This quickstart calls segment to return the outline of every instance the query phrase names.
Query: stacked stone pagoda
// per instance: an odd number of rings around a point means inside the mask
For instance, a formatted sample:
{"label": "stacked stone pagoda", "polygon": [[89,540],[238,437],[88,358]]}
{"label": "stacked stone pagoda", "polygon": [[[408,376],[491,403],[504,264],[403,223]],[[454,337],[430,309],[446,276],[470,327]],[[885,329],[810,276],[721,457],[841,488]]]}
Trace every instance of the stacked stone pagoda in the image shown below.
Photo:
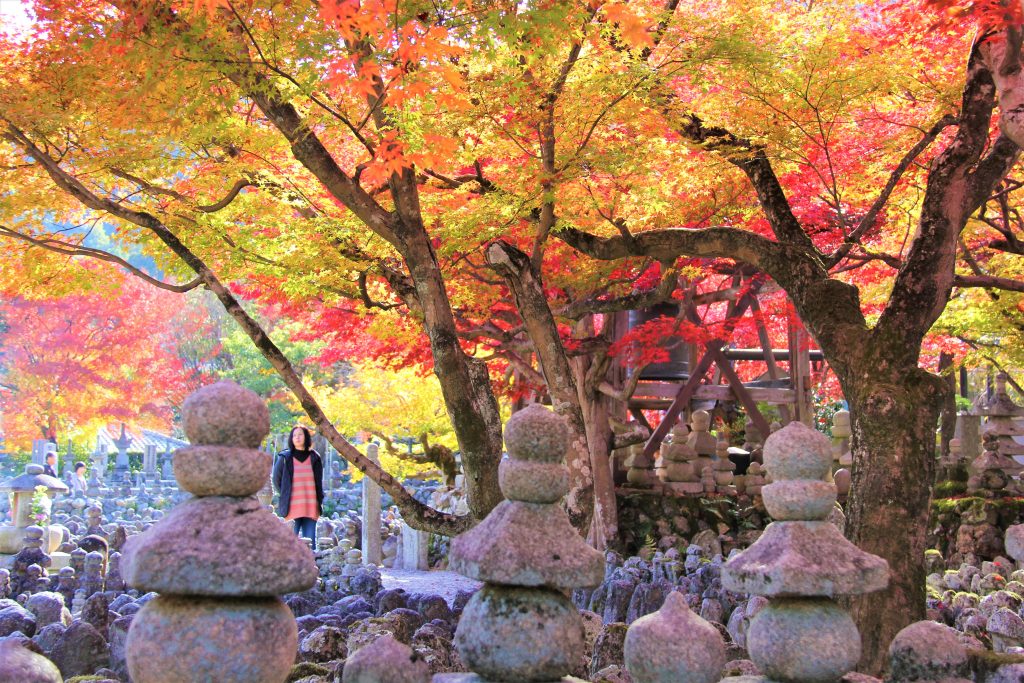
{"label": "stacked stone pagoda", "polygon": [[641,443],[630,446],[629,454],[623,463],[627,469],[627,482],[633,487],[649,487],[654,485],[657,481],[654,458],[644,453],[644,445]]}
{"label": "stacked stone pagoda", "polygon": [[561,417],[536,404],[514,415],[506,425],[504,436],[510,458],[500,463],[499,485],[506,498],[478,526],[452,540],[450,569],[486,583],[465,607],[454,640],[462,662],[475,674],[445,674],[434,677],[435,683],[465,683],[491,681],[543,682],[575,680],[567,677],[584,646],[584,627],[581,615],[565,595],[573,588],[598,586],[604,578],[605,565],[602,553],[588,546],[575,530],[557,501],[569,491],[569,472],[562,462],[569,440],[569,431]]}
{"label": "stacked stone pagoda", "polygon": [[833,415],[832,428],[832,450],[834,461],[834,468],[848,468],[852,466],[853,459],[850,442],[852,434],[852,424],[850,411],[840,410]]}
{"label": "stacked stone pagoda", "polygon": [[188,398],[183,407],[184,428],[193,446],[176,451],[173,461],[174,474],[181,488],[196,496],[179,505],[145,533],[130,538],[123,549],[122,570],[125,583],[139,590],[160,593],[136,614],[127,637],[128,668],[135,683],[166,683],[208,681],[223,683],[279,683],[286,678],[297,649],[297,629],[294,617],[279,595],[308,589],[315,584],[318,573],[311,550],[255,498],[271,468],[271,456],[257,449],[269,430],[269,411],[256,394],[227,381],[203,388]]}
{"label": "stacked stone pagoda", "polygon": [[827,521],[836,501],[835,485],[826,481],[833,461],[832,446],[824,435],[796,421],[770,436],[764,446],[764,461],[774,483],[764,486],[761,492],[767,512],[775,519],[752,546],[728,562],[722,570],[722,586],[729,591],[765,596],[772,600],[751,621],[746,637],[748,653],[768,681],[836,681],[856,666],[861,654],[860,636],[851,617],[832,600],[838,596],[875,592],[888,584],[888,565],[883,559],[860,550],[842,536],[836,526]]}
{"label": "stacked stone pagoda", "polygon": [[1013,480],[1013,476],[1020,474],[1022,466],[1014,459],[1000,452],[1000,437],[993,431],[986,430],[984,436],[984,449],[981,455],[974,460],[969,468],[970,474],[967,484],[968,492],[988,497],[995,497],[1015,492],[1020,483]]}
{"label": "stacked stone pagoda", "polygon": [[[1024,407],[1015,404],[1009,396],[1007,390],[1007,374],[1000,372],[995,379],[995,391],[992,399],[976,409],[977,414],[985,417],[985,423],[982,431],[984,435],[994,435],[998,441],[996,450],[1005,457],[1024,456],[1024,444],[1018,443],[1014,437],[1024,436]],[[1018,470],[1017,474],[1022,467],[1018,464]]]}
{"label": "stacked stone pagoda", "polygon": [[688,443],[689,431],[685,424],[680,422],[672,431],[669,439],[661,446],[661,454],[664,465],[661,477],[667,488],[677,493],[694,494],[699,494],[703,492],[700,473],[696,467],[697,453]]}

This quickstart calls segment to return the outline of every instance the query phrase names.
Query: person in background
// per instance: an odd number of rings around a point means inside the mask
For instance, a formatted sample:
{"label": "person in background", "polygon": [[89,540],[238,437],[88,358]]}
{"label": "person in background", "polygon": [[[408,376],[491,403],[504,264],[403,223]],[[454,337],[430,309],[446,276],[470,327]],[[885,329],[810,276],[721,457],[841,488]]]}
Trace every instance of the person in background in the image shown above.
{"label": "person in background", "polygon": [[57,455],[51,451],[45,455],[44,474],[52,477],[57,478],[57,474],[55,468]]}
{"label": "person in background", "polygon": [[297,535],[311,539],[315,549],[316,537],[316,522],[322,512],[323,492],[323,466],[321,457],[312,447],[312,438],[308,429],[297,425],[291,430],[288,449],[280,452],[275,459],[272,480],[273,486],[279,494],[277,514],[287,520],[292,520]]}
{"label": "person in background", "polygon": [[79,461],[74,464],[74,471],[70,479],[70,495],[73,497],[86,497],[87,484],[85,476],[86,466],[84,462]]}

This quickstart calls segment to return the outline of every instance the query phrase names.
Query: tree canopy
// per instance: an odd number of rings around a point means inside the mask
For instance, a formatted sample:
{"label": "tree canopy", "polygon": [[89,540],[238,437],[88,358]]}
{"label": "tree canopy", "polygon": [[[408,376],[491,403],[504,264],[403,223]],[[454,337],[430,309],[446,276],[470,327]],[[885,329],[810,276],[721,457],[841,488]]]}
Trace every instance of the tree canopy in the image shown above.
{"label": "tree canopy", "polygon": [[[135,273],[172,292],[206,286],[240,324],[320,430],[357,466],[381,481],[415,523],[453,534],[472,522],[426,510],[343,440],[280,346],[238,298],[272,307],[323,346],[323,362],[373,360],[403,367],[433,367],[466,466],[469,508],[478,519],[500,499],[496,474],[501,445],[498,397],[545,396],[571,426],[568,461],[574,482],[565,507],[597,546],[614,536],[616,520],[607,454],[643,432],[615,435],[611,427],[623,392],[613,380],[618,335],[614,313],[682,301],[679,319],[649,328],[647,341],[672,335],[715,346],[724,332],[751,335],[760,316],[769,343],[793,310],[821,346],[853,411],[855,467],[850,537],[889,560],[898,579],[882,599],[910,618],[923,611],[923,533],[935,424],[945,386],[923,368],[927,352],[987,345],[993,335],[1019,333],[1021,230],[1018,199],[1020,36],[1014,17],[977,3],[851,2],[780,3],[755,0],[558,2],[331,0],[320,3],[216,0],[35,0],[32,32],[0,41],[0,180],[0,231],[16,243],[129,265],[120,253],[131,248],[151,256],[153,268]],[[869,669],[876,667],[896,622],[863,624]],[[97,219],[112,225],[111,245],[99,252],[82,240]],[[986,327],[972,323],[978,288],[984,288]],[[734,306],[717,299],[722,288],[735,290]],[[926,336],[938,320],[947,339]]]}

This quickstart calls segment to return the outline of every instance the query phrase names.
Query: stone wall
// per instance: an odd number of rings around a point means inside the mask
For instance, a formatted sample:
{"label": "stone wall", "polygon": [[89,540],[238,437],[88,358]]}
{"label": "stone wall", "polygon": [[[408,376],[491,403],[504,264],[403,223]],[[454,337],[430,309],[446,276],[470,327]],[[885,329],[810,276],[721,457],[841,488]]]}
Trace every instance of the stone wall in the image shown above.
{"label": "stone wall", "polygon": [[1005,554],[1003,540],[1007,527],[1024,522],[1024,498],[1016,497],[997,498],[962,497],[958,498],[938,498],[932,501],[932,515],[929,525],[928,548],[939,550],[947,567],[956,568],[964,562],[976,565]]}
{"label": "stone wall", "polygon": [[674,547],[681,549],[699,535],[701,545],[718,543],[722,554],[727,555],[732,548],[746,548],[755,540],[769,520],[763,507],[756,507],[748,496],[716,496],[704,497],[663,495],[659,493],[631,493],[618,496],[619,536],[615,550],[624,556],[643,554],[645,547],[664,551]]}

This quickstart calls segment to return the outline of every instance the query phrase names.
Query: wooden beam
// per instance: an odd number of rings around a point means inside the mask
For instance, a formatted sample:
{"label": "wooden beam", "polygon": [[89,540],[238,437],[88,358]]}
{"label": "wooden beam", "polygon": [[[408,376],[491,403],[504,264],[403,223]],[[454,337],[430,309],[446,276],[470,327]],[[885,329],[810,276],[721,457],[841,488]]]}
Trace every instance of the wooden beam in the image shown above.
{"label": "wooden beam", "polygon": [[797,399],[796,404],[796,419],[808,426],[813,428],[814,424],[813,408],[810,396],[810,362],[807,344],[807,333],[797,318],[795,325],[791,315],[788,326],[790,353],[790,375]]}
{"label": "wooden beam", "polygon": [[654,430],[644,446],[644,455],[651,456],[657,450],[664,439],[675,425],[681,413],[689,403],[693,395],[712,363],[711,353],[705,353],[693,370],[687,382],[681,387],[658,427]]}
{"label": "wooden beam", "polygon": [[[745,388],[749,395],[756,402],[763,402],[775,405],[785,406],[794,405],[796,401],[796,394],[792,389],[780,388]],[[738,397],[729,385],[722,385],[714,386],[705,384],[698,387],[690,399],[696,401],[738,401]],[[678,391],[678,384],[676,390],[671,396],[655,395],[644,397],[635,397],[630,400],[630,407],[645,410],[665,410],[672,402],[672,398]]]}
{"label": "wooden beam", "polygon": [[761,433],[766,435],[771,433],[769,424],[761,413],[751,395],[740,379],[729,364],[721,350],[709,348],[708,353],[712,355],[740,402],[746,410],[750,419]]}
{"label": "wooden beam", "polygon": [[[765,358],[770,378],[774,380],[779,379],[780,373],[776,361],[774,350],[766,328],[760,315],[761,311],[758,300],[755,296],[751,303],[751,307],[754,317],[760,343],[765,352]],[[791,420],[790,412],[788,406],[782,405],[779,409],[780,416],[784,424],[788,424]],[[773,349],[770,354],[767,349]]]}
{"label": "wooden beam", "polygon": [[649,433],[653,433],[654,430],[645,416],[644,416],[641,408],[637,406],[631,405],[629,411],[639,423],[647,429]]}

